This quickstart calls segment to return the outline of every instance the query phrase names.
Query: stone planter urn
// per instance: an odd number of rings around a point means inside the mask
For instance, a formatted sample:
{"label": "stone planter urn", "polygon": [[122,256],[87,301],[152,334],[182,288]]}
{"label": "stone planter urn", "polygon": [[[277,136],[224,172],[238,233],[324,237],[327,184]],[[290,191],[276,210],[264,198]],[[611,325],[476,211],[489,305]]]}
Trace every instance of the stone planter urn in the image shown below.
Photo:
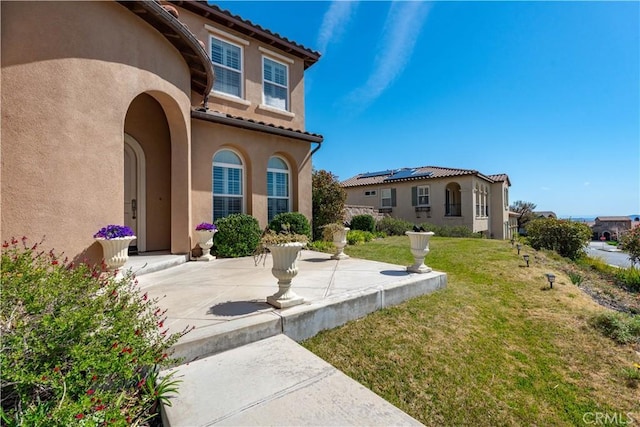
{"label": "stone planter urn", "polygon": [[112,238],[108,239],[99,237],[94,239],[100,243],[103,249],[103,256],[106,264],[109,271],[117,270],[124,266],[128,259],[128,250],[130,242],[136,239],[136,236],[129,236],[127,237]]}
{"label": "stone planter urn", "polygon": [[410,240],[411,252],[415,261],[413,265],[407,267],[407,272],[418,273],[427,273],[433,270],[424,264],[424,259],[429,251],[429,239],[436,233],[432,232],[418,232],[408,231],[404,233],[409,236]]}
{"label": "stone planter urn", "polygon": [[217,230],[196,230],[196,235],[198,242],[199,247],[202,249],[202,255],[196,259],[199,261],[211,261],[217,258],[209,253],[213,245],[213,238]]}
{"label": "stone planter urn", "polygon": [[272,254],[273,262],[272,274],[278,279],[279,290],[273,295],[267,297],[267,303],[279,308],[285,308],[304,303],[304,298],[297,295],[291,290],[291,281],[298,273],[297,260],[299,253],[305,244],[296,242],[271,245],[266,246]]}
{"label": "stone planter urn", "polygon": [[338,230],[333,232],[333,243],[336,248],[336,253],[330,257],[331,259],[338,260],[348,259],[350,257],[344,253],[344,248],[347,243],[347,234],[350,229],[345,226],[342,230]]}

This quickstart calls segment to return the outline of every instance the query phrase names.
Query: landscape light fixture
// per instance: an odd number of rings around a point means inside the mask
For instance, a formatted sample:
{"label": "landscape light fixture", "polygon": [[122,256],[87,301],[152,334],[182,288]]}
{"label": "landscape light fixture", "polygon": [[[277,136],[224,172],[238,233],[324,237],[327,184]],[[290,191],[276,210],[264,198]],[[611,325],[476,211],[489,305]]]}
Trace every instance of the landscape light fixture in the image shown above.
{"label": "landscape light fixture", "polygon": [[555,280],[555,275],[551,273],[547,273],[546,275],[550,285],[550,288],[553,288],[553,284]]}
{"label": "landscape light fixture", "polygon": [[519,242],[516,246],[518,255],[520,255],[521,245]]}
{"label": "landscape light fixture", "polygon": [[529,267],[529,256],[530,255],[527,254],[523,255],[523,257],[526,263],[526,266]]}
{"label": "landscape light fixture", "polygon": [[515,239],[512,237],[510,241],[511,245],[511,247],[514,247]]}

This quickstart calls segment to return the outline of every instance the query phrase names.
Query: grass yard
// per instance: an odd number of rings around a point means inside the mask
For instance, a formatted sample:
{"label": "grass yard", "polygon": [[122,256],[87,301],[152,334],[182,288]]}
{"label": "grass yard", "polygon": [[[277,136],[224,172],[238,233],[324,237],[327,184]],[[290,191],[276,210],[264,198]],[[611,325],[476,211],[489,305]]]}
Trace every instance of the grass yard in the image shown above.
{"label": "grass yard", "polygon": [[[434,237],[425,264],[448,275],[448,288],[429,295],[413,299],[401,305],[380,311],[331,331],[326,331],[303,343],[305,347],[426,425],[594,425],[597,415],[604,422],[605,413],[610,424],[624,425],[640,423],[640,391],[637,381],[629,380],[629,373],[640,360],[640,354],[630,345],[619,345],[589,326],[588,321],[592,316],[605,310],[574,285],[562,271],[565,261],[525,247],[521,252],[531,254],[530,269],[509,242],[483,239],[451,239]],[[390,237],[357,246],[349,246],[346,251],[350,256],[405,265],[413,263],[407,237]],[[551,290],[545,277],[547,271],[556,274],[555,286]]]}

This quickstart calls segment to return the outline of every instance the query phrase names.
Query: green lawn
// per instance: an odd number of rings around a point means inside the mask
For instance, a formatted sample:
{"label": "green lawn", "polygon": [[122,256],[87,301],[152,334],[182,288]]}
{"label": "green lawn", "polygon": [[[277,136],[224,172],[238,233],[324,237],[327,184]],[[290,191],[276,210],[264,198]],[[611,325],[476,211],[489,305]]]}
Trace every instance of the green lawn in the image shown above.
{"label": "green lawn", "polygon": [[[617,414],[617,420],[640,422],[640,390],[627,381],[624,372],[640,360],[640,355],[630,346],[620,346],[591,328],[587,322],[590,317],[604,310],[578,289],[562,271],[564,261],[524,247],[522,252],[531,254],[530,269],[508,242],[478,239],[451,239],[434,237],[426,264],[449,275],[447,288],[432,294],[414,299],[398,306],[380,311],[336,329],[324,332],[303,343],[305,347],[423,423],[429,425],[582,425],[593,424],[595,413]],[[358,246],[349,246],[346,251],[350,256],[405,265],[412,263],[407,237],[390,237]],[[551,291],[544,274],[551,271],[558,277]]]}

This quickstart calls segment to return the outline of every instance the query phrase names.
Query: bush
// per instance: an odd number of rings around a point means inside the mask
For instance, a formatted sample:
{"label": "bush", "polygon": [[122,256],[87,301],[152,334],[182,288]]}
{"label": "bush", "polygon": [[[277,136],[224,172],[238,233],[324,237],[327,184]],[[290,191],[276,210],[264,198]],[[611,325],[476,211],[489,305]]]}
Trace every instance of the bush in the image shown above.
{"label": "bush", "polygon": [[414,224],[404,220],[391,217],[385,217],[378,222],[376,227],[378,231],[384,233],[389,236],[394,236],[392,235],[400,236],[405,235],[405,232],[413,229]]}
{"label": "bush", "polygon": [[615,276],[618,282],[624,287],[628,290],[632,292],[640,292],[640,269],[633,267],[628,268],[620,268],[616,270]]}
{"label": "bush", "polygon": [[614,312],[607,312],[595,316],[590,320],[590,324],[595,328],[618,343],[625,344],[636,342],[640,342],[640,316]]}
{"label": "bush", "polygon": [[342,223],[344,216],[344,206],[346,198],[346,193],[338,181],[336,176],[324,170],[314,171],[312,177],[312,185],[313,239],[318,240],[322,238],[323,231],[322,226],[332,223]]}
{"label": "bush", "polygon": [[360,244],[371,241],[375,237],[373,233],[365,231],[359,230],[352,230],[347,233],[347,243],[350,245],[355,245]]}
{"label": "bush", "polygon": [[472,232],[472,230],[465,226],[439,226],[429,223],[424,223],[419,226],[424,228],[426,231],[430,231],[434,232],[436,236],[443,237],[454,237],[475,238],[482,237],[478,234]]}
{"label": "bush", "polygon": [[628,252],[632,264],[640,264],[640,227],[637,227],[623,234],[620,240],[620,246],[622,250]]}
{"label": "bush", "polygon": [[331,253],[335,252],[335,247],[332,242],[330,242],[322,240],[318,240],[312,242],[308,244],[308,249],[320,252]]}
{"label": "bush", "polygon": [[2,337],[0,392],[2,396],[1,416],[3,425],[70,425],[85,422],[90,425],[107,424],[125,425],[142,422],[153,416],[152,408],[158,399],[167,399],[166,392],[176,391],[176,382],[170,378],[156,385],[157,365],[175,362],[167,357],[167,351],[184,333],[169,335],[163,325],[167,315],[156,306],[157,301],[140,294],[135,280],[129,275],[118,281],[99,266],[75,265],[59,258],[53,251],[47,253],[39,251],[38,244],[28,247],[24,237],[22,246],[14,238],[11,244],[4,242],[1,259],[2,289],[0,296],[0,330]]}
{"label": "bush", "polygon": [[259,244],[262,231],[257,220],[252,216],[244,214],[233,214],[219,219],[214,223],[218,229],[214,239],[214,248],[216,255],[230,258],[248,256],[253,255]]}
{"label": "bush", "polygon": [[574,260],[581,257],[585,254],[585,249],[590,240],[592,235],[590,227],[585,224],[567,220],[560,220],[553,218],[541,218],[528,222],[526,228],[529,244],[535,249],[546,249],[553,250],[562,256]]}
{"label": "bush", "polygon": [[288,212],[284,213],[281,213],[275,216],[269,224],[269,228],[277,233],[283,229],[283,225],[288,225],[290,233],[304,235],[311,239],[311,227],[307,218],[302,214],[298,212]]}
{"label": "bush", "polygon": [[358,230],[365,231],[373,233],[376,229],[376,222],[373,216],[366,214],[361,215],[357,215],[352,218],[350,225],[351,230]]}

